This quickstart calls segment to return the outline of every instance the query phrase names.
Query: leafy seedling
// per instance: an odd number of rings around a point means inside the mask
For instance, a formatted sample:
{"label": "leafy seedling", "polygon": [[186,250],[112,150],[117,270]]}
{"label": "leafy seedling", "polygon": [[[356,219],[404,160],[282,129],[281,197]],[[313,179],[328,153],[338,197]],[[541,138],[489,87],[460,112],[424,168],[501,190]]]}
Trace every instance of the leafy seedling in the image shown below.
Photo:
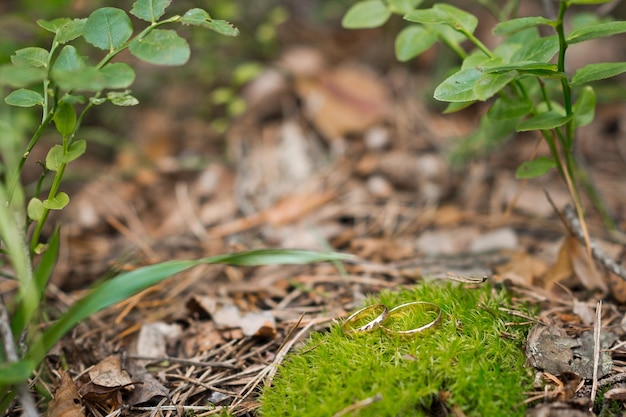
{"label": "leafy seedling", "polygon": [[538,177],[556,168],[567,187],[576,207],[580,221],[584,225],[584,216],[579,188],[583,187],[599,211],[610,231],[617,229],[600,196],[575,158],[575,141],[577,128],[591,124],[595,117],[596,95],[591,84],[626,72],[626,62],[591,63],[571,73],[566,68],[566,53],[570,45],[620,34],[626,32],[626,21],[616,21],[591,13],[584,19],[572,19],[572,28],[566,31],[566,13],[575,5],[597,5],[610,0],[571,0],[558,2],[558,12],[555,18],[541,16],[511,17],[517,9],[518,1],[507,1],[504,7],[495,6],[495,2],[480,2],[493,12],[499,22],[493,29],[493,34],[502,39],[498,46],[490,48],[475,35],[479,19],[469,12],[442,2],[435,2],[430,8],[420,8],[423,0],[366,0],[354,4],[343,17],[343,26],[350,28],[369,28],[383,25],[393,13],[400,15],[410,23],[396,36],[395,47],[397,59],[407,61],[419,55],[437,43],[445,44],[462,59],[461,66],[435,88],[434,99],[450,103],[444,112],[449,113],[463,109],[477,102],[488,102],[489,109],[480,120],[477,130],[462,142],[453,158],[467,158],[467,153],[488,150],[519,132],[535,131],[547,144],[551,155],[537,157],[525,162],[517,169],[516,176],[521,179]]}

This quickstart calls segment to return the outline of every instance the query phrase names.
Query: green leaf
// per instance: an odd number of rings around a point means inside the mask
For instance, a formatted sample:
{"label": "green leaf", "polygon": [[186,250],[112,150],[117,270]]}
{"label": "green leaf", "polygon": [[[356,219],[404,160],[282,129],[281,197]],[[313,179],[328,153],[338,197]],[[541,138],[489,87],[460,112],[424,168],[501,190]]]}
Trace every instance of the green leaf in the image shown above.
{"label": "green leaf", "polygon": [[170,4],[172,0],[137,0],[133,5],[130,13],[139,18],[149,22],[156,22],[164,14],[165,10]]}
{"label": "green leaf", "polygon": [[212,20],[209,13],[203,9],[199,8],[194,8],[187,11],[182,17],[180,21],[185,25],[200,26],[204,26],[208,22]]}
{"label": "green leaf", "polygon": [[88,101],[94,105],[100,105],[108,101],[108,99],[103,97],[90,97]]}
{"label": "green leaf", "polygon": [[434,98],[440,101],[453,102],[464,102],[476,100],[478,99],[474,92],[474,86],[483,73],[478,70],[475,68],[470,68],[464,69],[454,74],[445,80],[435,89]]}
{"label": "green leaf", "polygon": [[37,105],[44,105],[44,97],[38,92],[32,90],[24,89],[19,89],[12,92],[5,98],[5,102],[10,105],[20,107],[31,107]]}
{"label": "green leaf", "polygon": [[515,98],[515,99],[505,96],[496,99],[493,104],[489,109],[487,115],[491,120],[495,120],[518,119],[526,115],[531,111],[532,105],[528,101]]}
{"label": "green leaf", "polygon": [[110,7],[105,7],[96,10],[89,16],[83,30],[85,40],[96,47],[105,50],[113,50],[119,47],[131,37],[133,30],[131,21],[127,14],[121,9]]}
{"label": "green leaf", "polygon": [[403,15],[410,12],[414,9],[418,7],[424,0],[386,0],[387,6],[389,10],[393,13]]}
{"label": "green leaf", "polygon": [[239,30],[230,23],[224,20],[215,20],[210,17],[209,13],[202,9],[195,8],[186,12],[181,19],[181,23],[186,25],[199,26],[212,30],[222,35],[234,37],[239,35]]}
{"label": "green leaf", "polygon": [[70,45],[66,45],[62,49],[53,66],[52,71],[61,71],[72,72],[82,70],[85,66],[85,62],[83,58],[79,55],[77,50],[74,46]]}
{"label": "green leaf", "polygon": [[63,158],[64,154],[63,147],[60,145],[54,145],[48,152],[46,156],[45,164],[47,169],[54,172],[58,171],[61,166],[63,162]]}
{"label": "green leaf", "polygon": [[190,54],[190,49],[186,40],[182,38],[173,30],[165,30],[155,29],[143,38],[134,40],[129,47],[131,53],[136,57],[145,61],[153,64],[174,66],[175,65],[183,65],[188,61]]}
{"label": "green leaf", "polygon": [[52,72],[52,78],[59,86],[66,90],[81,90],[97,92],[107,87],[107,80],[104,74],[95,67],[90,66],[79,69],[81,70],[70,71],[58,70]]}
{"label": "green leaf", "polygon": [[62,210],[68,204],[70,200],[68,195],[64,192],[59,192],[54,198],[50,199],[44,199],[43,204],[44,208],[51,210]]}
{"label": "green leaf", "polygon": [[56,34],[59,29],[66,24],[72,20],[69,18],[59,18],[49,21],[40,19],[36,21],[37,25],[46,30],[55,34]]}
{"label": "green leaf", "polygon": [[212,19],[206,23],[205,27],[217,33],[222,35],[231,37],[235,37],[239,35],[239,30],[235,27],[228,21],[224,20]]}
{"label": "green leaf", "polygon": [[46,168],[52,171],[58,171],[62,164],[66,164],[80,157],[86,150],[86,140],[78,140],[71,144],[66,154],[61,145],[54,145],[49,151],[46,157]]}
{"label": "green leaf", "polygon": [[493,74],[485,73],[481,75],[474,85],[473,90],[476,99],[484,101],[490,98],[496,94],[501,90],[516,77],[516,74],[512,72],[501,74]]}
{"label": "green leaf", "polygon": [[569,3],[574,4],[584,5],[597,4],[607,3],[613,0],[570,0]]}
{"label": "green leaf", "polygon": [[95,287],[84,297],[71,306],[66,313],[45,330],[31,345],[26,357],[38,364],[58,340],[79,322],[105,308],[126,299],[139,292],[163,280],[197,265],[206,264],[226,264],[247,266],[279,264],[298,264],[327,261],[339,261],[353,258],[351,256],[335,253],[321,253],[309,251],[293,250],[258,250],[217,256],[196,260],[176,260],[148,266],[124,273]]}
{"label": "green leaf", "polygon": [[461,69],[477,68],[486,67],[496,64],[501,62],[501,60],[494,60],[486,55],[480,50],[476,50],[470,54],[462,61]]}
{"label": "green leaf", "polygon": [[569,44],[573,44],[585,41],[614,35],[626,32],[626,21],[614,21],[610,22],[605,22],[585,27],[575,30],[569,34],[567,41]]}
{"label": "green leaf", "polygon": [[495,26],[492,32],[495,35],[507,35],[518,32],[525,29],[542,25],[554,26],[557,23],[547,18],[536,16],[530,17],[524,17],[512,19],[507,21],[501,22]]}
{"label": "green leaf", "polygon": [[11,60],[14,65],[22,67],[34,67],[32,68],[46,67],[48,62],[49,52],[45,49],[37,47],[28,47],[16,51],[11,57]]}
{"label": "green leaf", "polygon": [[63,101],[70,104],[74,105],[79,104],[84,104],[85,102],[85,98],[83,95],[79,95],[66,93],[62,98]]}
{"label": "green leaf", "polygon": [[512,64],[504,65],[487,66],[484,70],[487,73],[491,73],[495,74],[508,72],[513,71],[518,71],[522,73],[529,73],[533,74],[537,70],[537,74],[550,73],[556,73],[558,70],[558,66],[555,64],[551,64],[531,62],[516,62]]}
{"label": "green leaf", "polygon": [[133,96],[129,94],[129,90],[124,92],[109,92],[107,95],[107,99],[114,105],[127,107],[128,106],[133,106],[139,104],[139,101]]}
{"label": "green leaf", "polygon": [[511,62],[514,63],[522,61],[527,61],[539,63],[549,63],[559,49],[558,37],[556,35],[552,36],[542,37],[530,42],[524,44],[515,52],[511,58]]}
{"label": "green leaf", "polygon": [[455,102],[449,103],[442,113],[445,114],[451,114],[462,110],[470,106],[476,102],[477,101],[469,101],[465,102]]}
{"label": "green leaf", "polygon": [[589,124],[594,120],[596,103],[596,94],[591,86],[585,86],[581,91],[576,101],[573,106],[572,110],[574,114],[574,126],[576,127],[585,126]]}
{"label": "green leaf", "polygon": [[85,153],[86,149],[86,140],[77,140],[70,145],[68,150],[66,154],[64,155],[63,159],[66,164],[75,160]]}
{"label": "green leaf", "polygon": [[548,64],[529,62],[519,62],[514,64],[489,67],[484,69],[484,73],[495,74],[500,74],[513,71],[520,75],[528,75],[537,77],[558,79],[560,80],[567,79],[567,74],[558,71],[558,66],[554,64]]}
{"label": "green leaf", "polygon": [[617,62],[613,63],[602,63],[590,64],[576,71],[571,81],[571,85],[582,85],[591,82],[609,78],[620,74],[626,72],[626,62]]}
{"label": "green leaf", "polygon": [[84,31],[84,27],[87,21],[87,18],[83,18],[81,19],[74,19],[68,22],[62,26],[57,30],[56,41],[60,43],[60,44],[64,44],[77,38],[83,35]]}
{"label": "green leaf", "polygon": [[555,111],[547,111],[538,114],[520,123],[516,126],[516,130],[519,132],[535,130],[541,130],[552,129],[564,125],[572,119],[572,115],[565,116]]}
{"label": "green leaf", "polygon": [[41,200],[33,197],[29,202],[27,206],[27,212],[28,216],[31,220],[38,221],[42,219],[44,213],[44,209],[43,204]]}
{"label": "green leaf", "polygon": [[77,119],[76,114],[74,107],[70,104],[61,100],[55,112],[53,119],[58,132],[65,138],[72,134],[75,128]]}
{"label": "green leaf", "polygon": [[28,381],[37,366],[37,363],[31,360],[23,359],[16,362],[5,362],[0,365],[0,384],[6,386]]}
{"label": "green leaf", "polygon": [[419,55],[428,49],[437,41],[438,37],[436,33],[419,25],[411,25],[404,28],[397,36],[395,42],[395,53],[398,60],[402,62],[405,62]]}
{"label": "green leaf", "polygon": [[373,28],[381,26],[388,20],[391,15],[391,12],[382,0],[365,0],[355,4],[347,11],[342,20],[342,27],[350,29],[369,28]]}
{"label": "green leaf", "polygon": [[429,9],[419,9],[411,12],[404,16],[405,20],[425,24],[444,24],[458,31],[464,31],[469,33],[473,33],[477,26],[478,20],[475,16],[465,11],[451,5],[438,3],[433,7]]}
{"label": "green leaf", "polygon": [[79,55],[75,47],[71,45],[66,45],[61,51],[53,66],[51,75],[53,80],[60,86],[67,90],[76,90],[99,91],[106,87],[106,76],[96,68],[91,66],[86,66],[84,59]]}
{"label": "green leaf", "polygon": [[42,68],[22,67],[17,67],[12,64],[0,65],[0,85],[7,85],[14,88],[24,87],[43,80],[46,74],[46,70]]}
{"label": "green leaf", "polygon": [[541,156],[531,161],[527,161],[521,164],[516,171],[516,179],[529,179],[538,177],[544,175],[551,169],[556,167],[556,163],[552,158],[545,156]]}
{"label": "green leaf", "polygon": [[112,89],[128,88],[135,80],[135,73],[132,67],[125,63],[117,62],[115,63],[110,63],[101,68],[100,71],[104,76],[106,80],[106,87]]}

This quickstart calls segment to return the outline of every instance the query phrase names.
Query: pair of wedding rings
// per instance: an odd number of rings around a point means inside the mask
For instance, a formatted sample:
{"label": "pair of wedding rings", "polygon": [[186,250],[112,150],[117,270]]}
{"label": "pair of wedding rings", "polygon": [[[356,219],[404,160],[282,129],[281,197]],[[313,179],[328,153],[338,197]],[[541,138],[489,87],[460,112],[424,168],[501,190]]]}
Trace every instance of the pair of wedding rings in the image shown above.
{"label": "pair of wedding rings", "polygon": [[[400,305],[389,310],[384,304],[376,304],[364,307],[351,314],[345,321],[342,326],[343,333],[348,336],[353,336],[371,333],[380,328],[386,333],[390,335],[409,337],[421,334],[437,325],[441,321],[442,315],[441,307],[433,303],[421,301],[415,301]],[[420,311],[424,312],[423,317],[436,317],[425,324],[420,323],[415,327],[405,328],[406,323],[413,323],[417,322],[416,314]]]}

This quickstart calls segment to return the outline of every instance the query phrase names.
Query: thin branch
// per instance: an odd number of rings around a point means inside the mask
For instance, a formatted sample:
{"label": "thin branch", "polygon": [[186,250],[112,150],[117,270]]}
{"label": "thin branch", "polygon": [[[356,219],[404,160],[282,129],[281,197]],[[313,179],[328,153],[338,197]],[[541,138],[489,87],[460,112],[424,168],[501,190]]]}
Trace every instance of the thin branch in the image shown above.
{"label": "thin branch", "polygon": [[591,406],[593,406],[597,392],[598,386],[598,370],[600,358],[600,345],[601,325],[602,303],[601,299],[597,304],[596,311],[596,315],[594,329],[594,346],[593,369],[592,383],[591,396]]}
{"label": "thin branch", "polygon": [[[545,192],[547,199],[569,232],[571,234],[577,238],[581,244],[585,245],[585,238],[577,215],[571,205],[566,205],[562,213],[558,209],[547,192]],[[617,263],[606,254],[602,248],[598,246],[595,242],[590,240],[589,245],[592,256],[611,272],[623,279],[626,280],[626,269]]]}

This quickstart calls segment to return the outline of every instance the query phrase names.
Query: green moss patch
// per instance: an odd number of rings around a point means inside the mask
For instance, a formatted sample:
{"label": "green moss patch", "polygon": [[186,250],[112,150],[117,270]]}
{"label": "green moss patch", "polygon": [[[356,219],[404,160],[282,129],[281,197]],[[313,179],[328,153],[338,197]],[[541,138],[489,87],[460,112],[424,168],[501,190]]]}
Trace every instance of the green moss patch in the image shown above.
{"label": "green moss patch", "polygon": [[[524,366],[525,356],[521,348],[529,327],[520,324],[520,319],[499,309],[511,306],[507,294],[487,286],[477,289],[449,285],[425,284],[412,289],[395,292],[383,292],[367,300],[366,304],[382,303],[390,308],[412,301],[427,301],[439,305],[443,312],[441,323],[431,331],[420,337],[403,338],[390,336],[380,330],[353,338],[344,336],[339,323],[332,326],[327,333],[313,333],[302,347],[285,361],[274,379],[271,387],[265,389],[261,397],[260,415],[265,416],[332,416],[352,406],[353,411],[344,415],[375,416],[424,416],[441,415],[445,409],[459,408],[468,416],[520,416],[524,415],[523,392],[531,390],[531,374]],[[421,325],[431,319],[415,317],[415,322]]]}

